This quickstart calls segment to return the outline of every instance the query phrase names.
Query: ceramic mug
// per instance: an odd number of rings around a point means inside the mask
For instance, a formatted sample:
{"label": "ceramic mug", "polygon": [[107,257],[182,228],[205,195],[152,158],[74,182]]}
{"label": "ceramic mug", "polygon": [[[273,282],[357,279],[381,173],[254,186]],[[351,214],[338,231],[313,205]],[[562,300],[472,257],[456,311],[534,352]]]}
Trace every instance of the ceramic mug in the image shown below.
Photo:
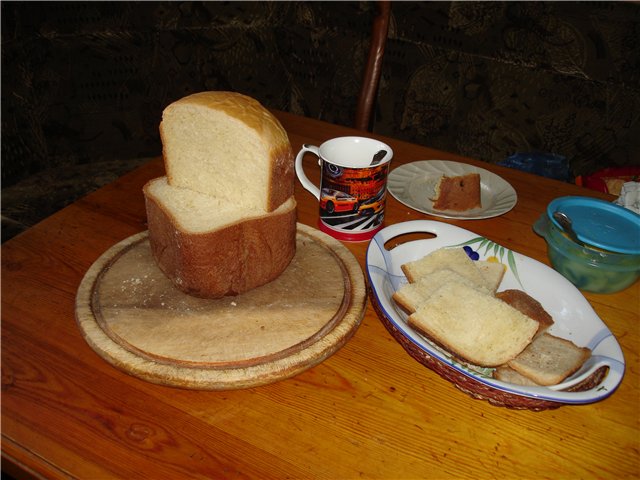
{"label": "ceramic mug", "polygon": [[[303,187],[314,195],[319,200],[319,226],[321,230],[340,240],[347,241],[365,241],[371,239],[383,226],[388,171],[393,152],[389,145],[374,139],[355,136],[333,138],[323,143],[319,147],[305,144],[296,156],[295,165],[296,174]],[[303,170],[302,161],[306,153],[311,153],[317,156],[321,172],[320,188],[310,181]]]}

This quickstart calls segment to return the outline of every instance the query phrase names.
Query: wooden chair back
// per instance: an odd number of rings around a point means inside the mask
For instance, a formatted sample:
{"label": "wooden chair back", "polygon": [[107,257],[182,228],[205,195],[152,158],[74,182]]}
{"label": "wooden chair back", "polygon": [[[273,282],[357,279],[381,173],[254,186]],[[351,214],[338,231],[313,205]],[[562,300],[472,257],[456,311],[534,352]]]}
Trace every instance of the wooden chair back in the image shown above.
{"label": "wooden chair back", "polygon": [[382,67],[384,52],[386,44],[389,24],[391,7],[391,2],[387,0],[376,1],[378,9],[378,13],[373,22],[371,40],[368,58],[360,91],[356,113],[355,126],[357,129],[369,131],[371,127],[373,110],[374,110]]}

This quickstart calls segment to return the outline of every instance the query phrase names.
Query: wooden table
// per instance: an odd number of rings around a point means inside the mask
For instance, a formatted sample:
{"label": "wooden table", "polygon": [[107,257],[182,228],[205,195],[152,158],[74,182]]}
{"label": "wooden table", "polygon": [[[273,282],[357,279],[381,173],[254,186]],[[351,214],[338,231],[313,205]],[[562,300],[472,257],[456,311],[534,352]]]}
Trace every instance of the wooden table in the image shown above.
{"label": "wooden table", "polygon": [[[86,270],[112,245],[146,228],[142,186],[149,179],[164,173],[159,158],[71,205],[2,246],[2,468],[12,473],[57,478],[101,479],[106,478],[331,478],[636,478],[640,477],[639,284],[611,295],[584,294],[621,344],[628,369],[618,391],[599,403],[536,412],[506,409],[469,397],[409,356],[386,330],[370,305],[356,335],[331,358],[295,377],[270,385],[240,391],[193,391],[155,385],[123,373],[101,359],[83,339],[74,319],[74,297]],[[612,199],[581,188],[395,140],[385,139],[395,151],[392,168],[407,162],[426,159],[450,159],[481,166],[501,175],[517,190],[518,202],[513,211],[489,220],[449,221],[548,264],[545,241],[532,231],[532,225],[550,200],[558,196],[576,194]],[[358,133],[357,131],[277,112],[297,153],[302,143],[318,144],[331,137]],[[317,226],[317,201],[296,182],[299,222]],[[386,224],[430,218],[388,198]],[[364,268],[366,243],[345,244]]]}

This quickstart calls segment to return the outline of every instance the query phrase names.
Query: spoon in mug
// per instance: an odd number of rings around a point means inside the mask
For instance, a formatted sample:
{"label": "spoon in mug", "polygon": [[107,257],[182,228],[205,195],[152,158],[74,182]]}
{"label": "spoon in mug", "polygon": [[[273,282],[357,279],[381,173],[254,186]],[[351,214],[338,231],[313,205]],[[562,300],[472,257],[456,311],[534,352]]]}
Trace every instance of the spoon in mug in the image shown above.
{"label": "spoon in mug", "polygon": [[372,161],[369,166],[373,166],[377,164],[386,156],[387,152],[386,150],[380,150],[373,156]]}

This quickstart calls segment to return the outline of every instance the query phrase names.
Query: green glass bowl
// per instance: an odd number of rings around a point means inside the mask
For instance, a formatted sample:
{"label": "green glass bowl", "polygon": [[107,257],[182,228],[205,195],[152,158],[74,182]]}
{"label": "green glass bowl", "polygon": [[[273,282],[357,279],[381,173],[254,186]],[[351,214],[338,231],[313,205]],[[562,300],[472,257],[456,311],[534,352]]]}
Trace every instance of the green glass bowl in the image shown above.
{"label": "green glass bowl", "polygon": [[547,253],[553,268],[569,280],[578,288],[585,291],[597,293],[612,293],[620,291],[632,285],[640,276],[640,255],[615,253],[579,245],[568,238],[564,232],[553,223],[545,212],[536,222],[533,227],[534,231],[545,239],[547,243]]}

